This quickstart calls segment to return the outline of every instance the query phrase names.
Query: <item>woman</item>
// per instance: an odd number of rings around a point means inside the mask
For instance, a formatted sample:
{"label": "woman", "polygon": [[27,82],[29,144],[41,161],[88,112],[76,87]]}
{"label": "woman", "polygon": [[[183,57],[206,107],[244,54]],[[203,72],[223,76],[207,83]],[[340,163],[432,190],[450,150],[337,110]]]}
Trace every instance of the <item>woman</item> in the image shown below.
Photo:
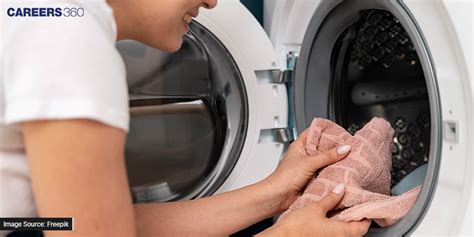
{"label": "woman", "polygon": [[[294,142],[277,170],[261,182],[234,191],[196,200],[153,204],[132,204],[124,161],[124,145],[129,120],[127,91],[124,65],[115,47],[115,40],[133,39],[159,49],[172,52],[179,49],[192,18],[197,16],[200,7],[211,9],[217,5],[217,0],[151,0],[59,1],[47,0],[31,2],[17,1],[4,3],[10,14],[4,20],[3,65],[0,104],[4,105],[0,111],[1,203],[0,216],[13,216],[74,217],[74,232],[45,232],[45,236],[217,236],[228,235],[259,221],[282,212],[295,200],[316,171],[345,157],[350,152],[350,146],[342,146],[316,157],[307,157],[303,148],[306,131]],[[344,195],[344,185],[341,184],[319,202],[294,212],[285,219],[259,234],[263,236],[359,236],[367,232],[370,221],[345,223],[326,219],[326,212],[335,207]],[[34,8],[54,9],[54,14],[33,16]]]}

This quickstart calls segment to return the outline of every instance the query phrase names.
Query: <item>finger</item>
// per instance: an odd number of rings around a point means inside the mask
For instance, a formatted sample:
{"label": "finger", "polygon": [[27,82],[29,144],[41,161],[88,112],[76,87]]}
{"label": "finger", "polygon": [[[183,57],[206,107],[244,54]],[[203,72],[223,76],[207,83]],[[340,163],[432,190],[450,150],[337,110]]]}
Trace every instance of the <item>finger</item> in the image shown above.
{"label": "finger", "polygon": [[303,148],[306,142],[307,137],[310,129],[308,128],[304,130],[298,137],[296,141],[296,143],[299,143]]}
{"label": "finger", "polygon": [[310,130],[310,128],[306,128],[298,137],[298,139],[302,138],[300,139],[306,139],[306,137],[307,137]]}
{"label": "finger", "polygon": [[306,156],[305,146],[307,137],[310,129],[308,128],[307,128],[299,135],[297,139],[290,144],[289,150],[298,151],[297,153],[300,154],[297,156]]}
{"label": "finger", "polygon": [[330,192],[324,197],[319,201],[316,203],[318,204],[320,208],[322,208],[325,213],[335,208],[343,198],[345,191],[345,184],[341,183],[334,188],[332,192]]}
{"label": "finger", "polygon": [[315,171],[323,167],[327,166],[336,162],[346,157],[349,153],[351,149],[351,145],[340,145],[342,146],[337,147],[318,155],[310,157],[306,160],[311,163],[310,167],[312,167]]}
{"label": "finger", "polygon": [[371,223],[371,220],[363,219],[365,220],[351,222],[345,223],[343,223],[343,228],[346,234],[350,236],[362,236],[366,234],[367,233]]}

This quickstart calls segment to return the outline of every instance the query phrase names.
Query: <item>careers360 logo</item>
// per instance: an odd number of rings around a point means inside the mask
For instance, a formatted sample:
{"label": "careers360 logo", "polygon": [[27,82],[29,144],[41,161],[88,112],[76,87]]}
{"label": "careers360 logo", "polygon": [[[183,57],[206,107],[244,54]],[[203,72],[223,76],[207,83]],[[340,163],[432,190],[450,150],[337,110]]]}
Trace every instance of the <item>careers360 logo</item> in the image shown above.
{"label": "careers360 logo", "polygon": [[38,8],[34,7],[30,8],[26,7],[21,7],[17,8],[11,7],[7,9],[7,15],[10,17],[83,17],[85,13],[84,9],[81,7],[76,8],[76,7],[53,8],[47,7],[49,8]]}

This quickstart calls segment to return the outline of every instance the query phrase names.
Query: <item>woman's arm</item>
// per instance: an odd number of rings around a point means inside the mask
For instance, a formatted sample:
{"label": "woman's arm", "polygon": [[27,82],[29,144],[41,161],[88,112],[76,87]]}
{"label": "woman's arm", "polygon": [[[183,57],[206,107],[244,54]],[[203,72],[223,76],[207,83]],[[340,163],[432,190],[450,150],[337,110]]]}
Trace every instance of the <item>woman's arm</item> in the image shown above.
{"label": "woman's arm", "polygon": [[[225,236],[236,232],[263,219],[284,211],[295,201],[309,180],[313,177],[316,170],[343,159],[350,151],[350,146],[342,146],[331,150],[325,153],[312,157],[307,156],[304,147],[307,131],[304,131],[296,141],[292,143],[285,157],[275,172],[263,181],[237,190],[197,200],[166,203],[142,204],[135,205],[135,212],[138,236],[142,237],[151,236]],[[307,218],[314,218],[310,214]]]}
{"label": "woman's arm", "polygon": [[134,220],[123,155],[125,135],[123,131],[89,120],[67,120],[63,121],[40,121],[23,123],[22,128],[29,161],[34,193],[39,214],[44,217],[74,217],[75,232],[46,232],[46,237],[59,236],[134,236],[136,222],[141,236],[172,235],[228,235],[260,220],[273,215],[281,211],[281,200],[276,189],[263,182],[230,192],[198,200],[168,203],[135,205],[136,221]]}
{"label": "woman's arm", "polygon": [[227,236],[254,223],[283,211],[281,210],[282,204],[285,200],[281,200],[282,195],[277,194],[277,189],[262,181],[262,182],[232,191],[204,198],[194,200],[164,203],[135,204],[135,213],[137,226],[138,236],[142,237],[153,236]]}
{"label": "woman's arm", "polygon": [[132,205],[125,168],[124,157],[125,134],[122,130],[113,128],[98,122],[87,120],[66,120],[62,121],[46,121],[28,122],[21,124],[29,161],[33,187],[39,214],[45,217],[66,217],[71,216],[75,218],[75,232],[47,232],[45,237],[60,236],[121,236],[134,237],[136,228],[140,237],[151,236],[216,236],[229,235],[258,221],[283,211],[297,198],[302,189],[318,169],[344,158],[350,150],[346,149],[333,150],[311,158],[305,154],[303,147],[306,133],[302,134],[299,139],[292,144],[284,160],[273,174],[261,182],[233,191],[197,200],[166,203]]}
{"label": "woman's arm", "polygon": [[125,132],[119,129],[113,128],[101,123],[89,120],[51,120],[21,123],[29,163],[34,195],[39,215],[43,217],[74,217],[74,232],[53,231],[45,232],[46,237],[61,236],[122,236],[131,237],[136,236],[133,208],[125,169],[124,152]]}

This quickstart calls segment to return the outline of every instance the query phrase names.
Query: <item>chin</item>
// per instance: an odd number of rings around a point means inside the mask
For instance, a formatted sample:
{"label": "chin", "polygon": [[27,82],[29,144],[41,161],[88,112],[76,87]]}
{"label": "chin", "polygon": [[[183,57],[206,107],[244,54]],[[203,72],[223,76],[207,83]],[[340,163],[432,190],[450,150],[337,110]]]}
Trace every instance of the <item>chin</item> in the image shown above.
{"label": "chin", "polygon": [[181,48],[183,41],[181,37],[179,40],[175,40],[172,42],[167,43],[166,45],[162,45],[162,47],[157,47],[162,50],[170,53],[178,51]]}

